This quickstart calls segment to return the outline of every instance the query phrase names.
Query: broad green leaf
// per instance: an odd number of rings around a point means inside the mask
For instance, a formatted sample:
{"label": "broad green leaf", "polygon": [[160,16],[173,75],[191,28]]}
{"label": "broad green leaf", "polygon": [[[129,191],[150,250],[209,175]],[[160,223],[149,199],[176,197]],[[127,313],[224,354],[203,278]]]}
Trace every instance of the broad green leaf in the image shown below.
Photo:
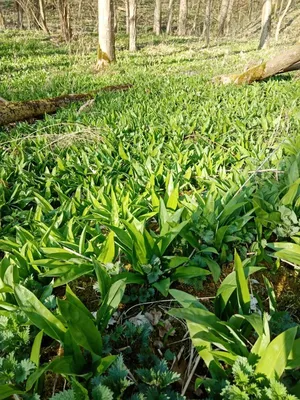
{"label": "broad green leaf", "polygon": [[12,395],[24,394],[25,392],[13,386],[13,385],[6,384],[4,385],[0,385],[0,400],[4,400],[10,398],[11,398]]}
{"label": "broad green leaf", "polygon": [[64,336],[66,329],[63,323],[48,310],[37,298],[33,293],[26,288],[18,284],[19,285],[15,285],[14,291],[16,299],[21,310],[25,313],[32,323],[36,325],[39,329],[44,331],[47,335],[53,338],[58,341],[63,342]]}
{"label": "broad green leaf", "polygon": [[103,245],[102,246],[100,253],[97,259],[99,261],[105,264],[105,263],[109,263],[113,262],[115,255],[114,235],[114,233],[112,230],[108,235]]}
{"label": "broad green leaf", "polygon": [[84,275],[86,275],[90,274],[93,270],[94,269],[93,265],[85,264],[74,265],[70,265],[66,264],[66,265],[55,268],[52,269],[45,273],[40,275],[40,276],[45,277],[54,277],[56,278],[54,282],[53,287],[58,287],[70,282]]}
{"label": "broad green leaf", "polygon": [[272,340],[258,362],[256,368],[256,373],[264,374],[268,379],[280,379],[286,367],[288,358],[293,348],[295,338],[298,328],[294,327],[287,330],[282,333]]}
{"label": "broad green leaf", "polygon": [[159,281],[153,284],[153,288],[154,286],[162,295],[166,297],[168,294],[171,282],[169,277],[164,279]]}
{"label": "broad green leaf", "polygon": [[82,308],[66,300],[59,300],[58,298],[58,303],[60,311],[63,317],[66,321],[71,334],[77,344],[81,346],[85,349],[100,356],[101,356],[102,352],[102,338],[92,319],[86,315]]}
{"label": "broad green leaf", "polygon": [[183,278],[187,279],[204,276],[210,275],[211,273],[210,271],[197,267],[190,266],[185,267],[183,266],[182,267],[178,267],[175,271],[171,276],[172,281],[174,281]]}
{"label": "broad green leaf", "polygon": [[247,278],[246,280],[244,269],[240,258],[237,252],[235,250],[234,259],[234,264],[236,273],[236,277],[237,291],[239,303],[242,313],[247,315],[250,311],[250,291],[249,293]]}
{"label": "broad green leaf", "polygon": [[40,353],[43,334],[45,332],[41,331],[35,336],[34,341],[31,349],[30,360],[38,367],[39,367],[40,359]]}

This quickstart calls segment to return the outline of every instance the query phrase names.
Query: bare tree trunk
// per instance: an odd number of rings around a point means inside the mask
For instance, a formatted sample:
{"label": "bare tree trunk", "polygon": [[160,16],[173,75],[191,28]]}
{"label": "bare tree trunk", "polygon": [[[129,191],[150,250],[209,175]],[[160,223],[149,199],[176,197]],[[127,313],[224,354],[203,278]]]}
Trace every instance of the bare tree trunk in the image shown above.
{"label": "bare tree trunk", "polygon": [[180,0],[179,11],[179,15],[178,34],[180,36],[185,36],[186,34],[186,29],[188,10],[188,0]]}
{"label": "bare tree trunk", "polygon": [[166,32],[168,34],[170,34],[172,30],[172,25],[173,9],[173,1],[175,0],[169,0],[168,13],[168,18]]}
{"label": "bare tree trunk", "polygon": [[196,7],[195,13],[193,26],[192,28],[192,32],[196,33],[198,22],[198,18],[201,4],[201,0],[198,0]]}
{"label": "bare tree trunk", "polygon": [[260,42],[258,48],[258,49],[262,49],[266,47],[268,44],[270,37],[271,29],[272,9],[272,1],[270,0],[264,0],[264,2],[262,10],[262,22],[261,27],[262,25],[261,31]]}
{"label": "bare tree trunk", "polygon": [[129,34],[129,0],[125,0],[125,5],[126,21],[126,34]]}
{"label": "bare tree trunk", "polygon": [[117,33],[118,29],[118,9],[116,3],[114,3],[114,32]]}
{"label": "bare tree trunk", "polygon": [[17,25],[19,29],[24,29],[23,18],[24,11],[22,7],[21,6],[17,0],[16,2],[17,16]]}
{"label": "bare tree trunk", "polygon": [[61,29],[63,37],[66,42],[70,41],[72,37],[72,31],[70,21],[70,16],[69,1],[67,0],[58,0],[58,6],[60,21]]}
{"label": "bare tree trunk", "polygon": [[253,8],[253,1],[255,0],[249,0],[249,9],[248,16],[250,22],[252,18]]}
{"label": "bare tree trunk", "polygon": [[160,35],[161,31],[161,0],[156,0],[155,5],[154,16],[153,31],[156,35]]}
{"label": "bare tree trunk", "polygon": [[228,35],[230,28],[230,24],[232,16],[232,14],[234,3],[235,0],[229,0],[229,4],[228,9],[226,21],[226,31]]}
{"label": "bare tree trunk", "polygon": [[136,0],[129,0],[129,51],[135,51],[137,50],[136,45],[136,39],[137,35],[136,26],[136,11],[137,7]]}
{"label": "bare tree trunk", "polygon": [[114,22],[114,7],[113,0],[98,0],[98,26],[99,38],[98,55],[97,68],[101,68],[107,65],[111,62],[115,61],[115,37],[113,24]]}
{"label": "bare tree trunk", "polygon": [[221,6],[218,19],[218,32],[219,36],[224,36],[225,26],[225,25],[227,18],[229,8],[229,4],[230,0],[222,0]]}
{"label": "bare tree trunk", "polygon": [[288,0],[286,7],[283,12],[280,16],[277,24],[275,36],[275,41],[278,42],[280,30],[282,22],[288,11],[291,5],[293,0]]}
{"label": "bare tree trunk", "polygon": [[50,34],[46,21],[45,10],[44,0],[39,0],[39,15],[40,23],[42,30],[48,34]]}
{"label": "bare tree trunk", "polygon": [[208,0],[206,1],[205,16],[203,32],[203,36],[205,36],[205,41],[206,47],[209,47],[210,39],[210,30],[211,14],[212,4],[212,0]]}
{"label": "bare tree trunk", "polygon": [[2,10],[0,10],[0,30],[5,29],[6,27],[6,22],[2,12]]}

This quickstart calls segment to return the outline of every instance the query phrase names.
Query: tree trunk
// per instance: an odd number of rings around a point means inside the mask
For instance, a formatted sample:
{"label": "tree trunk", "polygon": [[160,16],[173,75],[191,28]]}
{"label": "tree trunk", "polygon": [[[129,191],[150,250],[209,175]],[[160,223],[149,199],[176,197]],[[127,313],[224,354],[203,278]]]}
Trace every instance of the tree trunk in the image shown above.
{"label": "tree trunk", "polygon": [[272,0],[264,0],[264,2],[262,10],[262,18],[260,42],[258,48],[258,49],[262,49],[266,47],[268,44],[270,38],[271,28],[272,5]]}
{"label": "tree trunk", "polygon": [[98,0],[98,15],[99,13],[98,22],[99,42],[98,51],[98,55],[97,68],[101,68],[108,65],[111,62],[115,61],[115,46],[114,21],[114,9],[113,0]]}
{"label": "tree trunk", "polygon": [[161,31],[161,0],[156,0],[155,5],[154,16],[153,31],[156,35],[160,35]]}
{"label": "tree trunk", "polygon": [[186,34],[187,17],[188,13],[188,0],[180,0],[179,11],[179,15],[178,34],[180,36],[185,36]]}
{"label": "tree trunk", "polygon": [[168,19],[167,23],[166,32],[167,34],[171,34],[172,29],[172,25],[173,9],[173,1],[175,0],[169,0],[168,13]]}
{"label": "tree trunk", "polygon": [[251,68],[240,74],[236,74],[224,75],[213,78],[214,83],[233,84],[247,84],[251,83],[255,81],[260,81],[270,77],[281,73],[288,72],[300,69],[300,44],[299,44],[287,50],[282,51],[276,56],[270,60],[259,64]]}
{"label": "tree trunk", "polygon": [[277,24],[275,36],[275,41],[278,42],[280,30],[282,22],[288,11],[291,5],[293,0],[288,0],[287,3],[286,7],[283,12],[280,16]]}
{"label": "tree trunk", "polygon": [[39,14],[40,24],[42,29],[45,33],[50,34],[49,30],[47,26],[45,13],[45,9],[44,0],[39,0]]}
{"label": "tree trunk", "polygon": [[67,106],[72,102],[85,101],[95,97],[100,91],[111,91],[126,90],[133,86],[127,83],[127,85],[111,86],[105,87],[97,91],[80,94],[71,94],[48,99],[30,101],[12,102],[6,101],[0,102],[0,126],[15,122],[43,116],[46,114],[53,114],[60,108]]}
{"label": "tree trunk", "polygon": [[2,10],[0,10],[0,30],[5,29],[6,27],[6,22],[2,12]]}
{"label": "tree trunk", "polygon": [[18,1],[16,1],[17,17],[17,25],[19,29],[24,29],[23,18],[24,11],[22,7],[21,6]]}
{"label": "tree trunk", "polygon": [[222,0],[221,6],[218,19],[218,35],[220,36],[224,36],[225,26],[227,18],[229,7],[230,0]]}
{"label": "tree trunk", "polygon": [[72,36],[72,31],[70,21],[70,16],[69,1],[67,0],[58,0],[58,6],[62,35],[65,41],[68,42],[71,40]]}
{"label": "tree trunk", "polygon": [[126,21],[126,34],[129,34],[129,0],[125,0],[125,5]]}
{"label": "tree trunk", "polygon": [[137,35],[136,28],[136,10],[137,6],[136,4],[136,0],[129,0],[129,51],[135,51],[137,50],[136,45],[136,39]]}
{"label": "tree trunk", "polygon": [[[196,34],[198,22],[198,18],[201,4],[201,0],[198,0],[196,7],[195,13],[193,26],[192,28],[192,32],[194,32]],[[199,33],[199,30],[198,31]]]}
{"label": "tree trunk", "polygon": [[235,0],[230,0],[229,3],[227,15],[226,22],[226,31],[228,35],[230,28],[230,24],[232,16],[233,9],[234,3]]}
{"label": "tree trunk", "polygon": [[212,0],[206,0],[205,16],[203,32],[203,36],[205,37],[205,41],[206,47],[209,47],[210,39],[210,30],[211,14],[212,4]]}

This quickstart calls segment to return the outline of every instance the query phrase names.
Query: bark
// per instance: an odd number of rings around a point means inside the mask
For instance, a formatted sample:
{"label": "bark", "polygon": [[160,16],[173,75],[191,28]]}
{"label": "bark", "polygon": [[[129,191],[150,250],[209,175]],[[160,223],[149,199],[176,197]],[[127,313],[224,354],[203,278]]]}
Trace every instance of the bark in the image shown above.
{"label": "bark", "polygon": [[5,19],[1,10],[0,11],[0,29],[5,29],[6,27],[6,23]]}
{"label": "bark", "polygon": [[266,47],[268,44],[270,37],[271,30],[272,10],[272,0],[264,0],[264,2],[262,10],[262,23],[260,41],[258,48],[258,49],[262,49]]}
{"label": "bark", "polygon": [[[95,97],[99,91],[94,91],[94,92],[79,94],[71,94],[48,99],[35,100],[31,101],[13,102],[8,101],[0,102],[0,126],[6,125],[11,123],[44,116],[46,114],[53,114],[59,109],[68,105],[73,102],[84,101]],[[110,86],[100,89],[101,92],[124,90],[128,89],[133,86],[127,83],[126,85]]]}
{"label": "bark", "polygon": [[45,33],[50,34],[47,24],[46,19],[45,13],[45,9],[44,0],[39,0],[39,16],[40,24],[42,29]]}
{"label": "bark", "polygon": [[69,0],[58,0],[58,9],[59,11],[60,23],[62,35],[65,41],[68,42],[71,40],[72,36],[72,30],[70,20],[70,13]]}
{"label": "bark", "polygon": [[233,84],[249,84],[255,81],[260,81],[275,75],[300,69],[300,44],[299,44],[287,50],[282,51],[277,55],[271,59],[265,62],[261,62],[261,63],[251,68],[240,74],[221,75],[213,78],[214,83]]}
{"label": "bark", "polygon": [[229,3],[227,15],[226,22],[226,28],[227,34],[229,33],[231,20],[232,16],[233,9],[234,3],[235,0],[230,0]]}
{"label": "bark", "polygon": [[172,25],[173,9],[173,4],[174,0],[169,0],[168,13],[168,19],[167,23],[166,32],[168,34],[170,34],[172,30]]}
{"label": "bark", "polygon": [[193,26],[191,31],[196,33],[198,22],[199,13],[201,4],[201,2],[202,1],[198,0],[196,7],[195,13]]}
{"label": "bark", "polygon": [[125,6],[126,22],[126,34],[129,34],[129,0],[125,0]]}
{"label": "bark", "polygon": [[180,0],[179,11],[179,15],[178,34],[180,36],[185,36],[186,34],[187,17],[188,13],[188,0]]}
{"label": "bark", "polygon": [[114,5],[113,0],[98,0],[98,26],[99,38],[98,55],[97,68],[99,69],[106,66],[111,62],[115,61],[115,44],[114,21]]}
{"label": "bark", "polygon": [[221,6],[218,19],[218,32],[219,36],[224,36],[225,28],[229,7],[230,0],[222,0]]}
{"label": "bark", "polygon": [[275,36],[275,41],[278,42],[279,36],[281,25],[291,5],[293,0],[288,0],[287,3],[286,7],[283,12],[280,16],[277,24]]}
{"label": "bark", "polygon": [[21,6],[17,0],[16,4],[17,12],[18,23],[17,21],[18,27],[20,29],[24,29],[23,19],[24,11],[22,7]]}
{"label": "bark", "polygon": [[156,35],[160,35],[161,31],[161,0],[156,0],[155,5],[154,16],[153,31]]}
{"label": "bark", "polygon": [[210,42],[210,28],[212,3],[212,0],[206,0],[205,16],[203,32],[203,36],[205,37],[205,41],[206,47],[208,47]]}
{"label": "bark", "polygon": [[136,39],[137,35],[136,26],[136,8],[137,10],[136,0],[129,0],[129,51],[135,51],[137,50],[136,45]]}

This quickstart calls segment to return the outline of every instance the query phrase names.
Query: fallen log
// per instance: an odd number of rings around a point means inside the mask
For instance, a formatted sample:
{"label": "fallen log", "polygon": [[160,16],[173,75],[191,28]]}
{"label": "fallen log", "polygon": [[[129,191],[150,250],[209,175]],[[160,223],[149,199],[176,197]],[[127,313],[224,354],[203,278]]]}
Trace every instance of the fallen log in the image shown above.
{"label": "fallen log", "polygon": [[272,76],[283,73],[298,70],[300,69],[300,43],[287,50],[283,51],[270,60],[262,62],[252,67],[241,73],[217,76],[213,78],[213,83],[232,84],[249,84],[255,81],[261,81]]}
{"label": "fallen log", "polygon": [[14,102],[8,101],[0,101],[0,126],[1,126],[16,122],[44,116],[46,114],[53,114],[59,109],[73,102],[85,101],[93,98],[101,91],[106,92],[113,91],[126,90],[133,86],[130,84],[124,84],[126,85],[110,86],[101,88],[100,90],[87,93],[77,94],[69,94],[47,99]]}

